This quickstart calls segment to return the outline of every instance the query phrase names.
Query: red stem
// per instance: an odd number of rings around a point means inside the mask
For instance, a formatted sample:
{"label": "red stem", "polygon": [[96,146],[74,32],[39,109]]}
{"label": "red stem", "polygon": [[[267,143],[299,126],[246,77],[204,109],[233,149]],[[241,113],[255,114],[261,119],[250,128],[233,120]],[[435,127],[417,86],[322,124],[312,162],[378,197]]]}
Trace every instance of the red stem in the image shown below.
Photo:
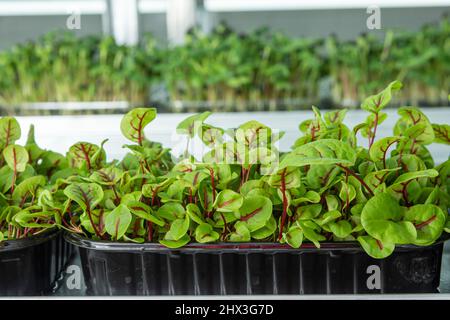
{"label": "red stem", "polygon": [[371,195],[372,196],[374,196],[374,194],[373,192],[364,181],[364,180],[360,178],[357,174],[348,168],[343,166],[339,164],[337,164],[337,166],[343,169],[349,174],[355,177],[364,187]]}
{"label": "red stem", "polygon": [[287,214],[287,208],[288,206],[286,192],[286,183],[285,178],[286,172],[286,168],[285,168],[282,173],[281,176],[281,190],[283,197],[283,207],[282,218],[279,231],[278,240],[279,241],[280,241],[282,237],[282,233],[284,228],[285,223]]}

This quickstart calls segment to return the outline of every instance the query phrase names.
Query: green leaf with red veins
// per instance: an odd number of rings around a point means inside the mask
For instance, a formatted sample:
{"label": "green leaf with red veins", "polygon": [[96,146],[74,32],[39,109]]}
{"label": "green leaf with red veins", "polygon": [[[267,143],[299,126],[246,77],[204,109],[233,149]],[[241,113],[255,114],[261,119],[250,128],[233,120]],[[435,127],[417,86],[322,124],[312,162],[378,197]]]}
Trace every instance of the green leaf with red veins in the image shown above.
{"label": "green leaf with red veins", "polygon": [[206,182],[208,181],[203,181],[200,185],[200,186],[197,193],[199,197],[199,201],[203,209],[207,212],[211,212],[213,208],[214,199],[213,197],[213,193],[211,185]]}
{"label": "green leaf with red veins", "polygon": [[395,248],[395,244],[386,242],[382,242],[368,235],[364,236],[358,236],[357,240],[368,255],[376,259],[383,259],[391,255]]}
{"label": "green leaf with red veins", "polygon": [[229,234],[229,241],[232,242],[246,242],[250,241],[251,237],[250,231],[247,224],[245,222],[239,221],[234,224],[235,231]]}
{"label": "green leaf with red veins", "polygon": [[416,229],[412,223],[407,221],[402,221],[404,214],[404,208],[399,205],[396,199],[386,193],[380,193],[369,199],[365,205],[361,214],[361,223],[368,234],[377,239],[383,242],[398,244],[406,244],[414,242],[417,236]]}
{"label": "green leaf with red veins", "polygon": [[9,167],[12,170],[16,172],[21,172],[25,171],[29,158],[27,150],[23,147],[18,145],[10,145],[4,149],[3,152],[3,156],[6,162]]}
{"label": "green leaf with red veins", "polygon": [[259,147],[268,147],[271,143],[272,130],[268,127],[258,122],[258,121],[253,120],[240,125],[237,129],[235,133],[235,138],[237,143],[245,146],[251,149]]}
{"label": "green leaf with red veins", "polygon": [[15,141],[19,140],[21,135],[21,129],[19,124],[17,120],[13,117],[2,117],[4,118],[0,118],[0,146],[3,148],[15,143]]}
{"label": "green leaf with red veins", "polygon": [[149,123],[155,119],[157,112],[155,108],[135,108],[123,116],[120,126],[122,134],[129,140],[137,143],[140,145],[142,145],[145,139],[144,129]]}
{"label": "green leaf with red veins", "polygon": [[298,225],[294,225],[290,227],[286,233],[283,233],[283,240],[292,247],[295,248],[300,248],[302,244],[304,236],[303,231]]}
{"label": "green leaf with red veins", "polygon": [[394,92],[400,90],[403,84],[399,81],[393,81],[383,90],[379,93],[368,97],[362,102],[361,107],[362,109],[373,113],[377,113],[383,109],[390,101]]}
{"label": "green leaf with red veins", "polygon": [[124,236],[128,229],[131,223],[132,219],[132,215],[128,208],[124,205],[120,205],[111,211],[105,214],[105,229],[108,234],[111,235],[114,240],[119,240]]}
{"label": "green leaf with red veins", "polygon": [[45,186],[46,180],[44,176],[39,175],[31,177],[24,180],[18,184],[14,191],[11,198],[19,204],[22,203],[25,199],[30,198],[37,198],[37,192],[38,188]]}
{"label": "green leaf with red veins", "polygon": [[275,219],[272,215],[263,227],[251,233],[251,237],[254,239],[258,240],[262,240],[267,238],[273,236],[277,229],[277,223]]}
{"label": "green leaf with red veins", "polygon": [[200,114],[195,114],[191,116],[188,117],[178,124],[177,128],[176,129],[177,133],[180,134],[186,135],[191,138],[194,138],[196,134],[201,131],[201,129],[205,120],[211,115],[211,112],[207,111]]}
{"label": "green leaf with red veins", "polygon": [[96,167],[96,162],[94,157],[100,149],[100,147],[94,144],[86,142],[78,142],[70,147],[67,154],[67,158],[71,167],[80,169],[84,168],[88,170]]}
{"label": "green leaf with red veins", "polygon": [[254,189],[259,189],[263,188],[264,184],[262,180],[249,180],[243,184],[240,189],[240,193],[245,196],[246,195]]}
{"label": "green leaf with red veins", "polygon": [[201,129],[203,129],[198,131],[198,135],[205,145],[209,147],[213,147],[215,145],[222,144],[224,139],[223,136],[225,132],[224,129],[223,129],[206,124],[203,123]]}
{"label": "green leaf with red veins", "polygon": [[372,172],[368,173],[364,178],[364,182],[373,190],[374,190],[380,185],[385,182],[391,173],[399,170],[402,168],[396,168],[394,169],[385,169]]}
{"label": "green leaf with red veins", "polygon": [[435,177],[439,175],[439,172],[434,169],[429,169],[425,170],[412,172],[407,172],[401,175],[392,183],[390,187],[397,186],[395,185],[403,184],[412,180],[420,178],[431,178]]}
{"label": "green leaf with red veins", "polygon": [[272,203],[270,199],[266,197],[260,196],[245,197],[243,203],[239,210],[240,216],[240,220],[246,223],[249,231],[253,232],[261,228],[263,228],[272,215]]}
{"label": "green leaf with red veins", "polygon": [[100,169],[91,174],[89,178],[93,182],[97,183],[101,185],[109,186],[113,186],[117,184],[121,179],[123,175],[123,171],[120,169],[113,166],[108,167]]}
{"label": "green leaf with red veins", "polygon": [[292,204],[295,205],[295,206],[305,202],[314,203],[319,203],[321,199],[321,198],[320,194],[314,191],[310,190],[300,197],[296,198],[292,200]]}
{"label": "green leaf with red veins", "polygon": [[173,248],[173,249],[182,247],[189,243],[191,240],[190,236],[187,234],[186,234],[178,240],[169,240],[165,239],[159,240],[160,243],[165,246],[169,248]]}
{"label": "green leaf with red veins", "polygon": [[313,204],[309,205],[299,206],[296,210],[296,217],[295,215],[296,220],[310,220],[318,217],[320,214],[322,210],[322,205],[320,204]]}
{"label": "green leaf with red veins", "polygon": [[337,237],[342,239],[348,237],[352,232],[353,227],[352,226],[349,221],[343,220],[339,220],[341,221],[333,222],[329,223],[328,225],[332,233]]}
{"label": "green leaf with red veins", "polygon": [[333,210],[325,213],[319,218],[313,220],[317,225],[322,226],[334,221],[342,216],[341,212],[337,210]]}
{"label": "green leaf with red veins", "polygon": [[282,180],[284,175],[286,189],[298,188],[301,184],[301,173],[299,169],[295,167],[289,167],[280,169],[273,173],[268,180],[269,185],[274,188],[280,188],[282,185]]}
{"label": "green leaf with red veins", "polygon": [[340,110],[336,110],[330,111],[325,113],[323,117],[325,122],[328,127],[336,125],[343,123],[345,117],[347,112],[347,109],[344,109]]}
{"label": "green leaf with red veins", "polygon": [[[323,241],[327,239],[324,236],[317,232],[319,230],[316,228],[311,227],[303,223],[299,223],[303,232],[305,238],[309,240],[314,243],[314,245],[318,248],[320,248],[320,241]],[[309,222],[314,223],[311,221],[304,221],[306,222],[304,223]]]}
{"label": "green leaf with red veins", "polygon": [[195,238],[198,243],[205,243],[214,242],[218,240],[220,236],[218,232],[214,231],[213,227],[209,224],[207,223],[203,223],[199,225],[198,225],[195,231]]}
{"label": "green leaf with red veins", "polygon": [[308,143],[297,148],[283,157],[280,164],[280,168],[284,168],[290,166],[298,166],[296,167],[311,165],[324,165],[331,164],[354,165],[356,158],[356,151],[347,143],[333,139],[325,139]]}
{"label": "green leaf with red veins", "polygon": [[184,174],[182,178],[182,179],[188,183],[188,184],[192,189],[193,193],[197,190],[201,182],[206,179],[210,177],[209,173],[204,172],[206,171],[196,170],[198,171],[189,172]]}
{"label": "green leaf with red veins", "polygon": [[402,139],[401,137],[387,137],[378,140],[372,145],[369,151],[370,157],[373,162],[380,162],[384,163],[383,168],[386,168],[385,162],[387,157],[387,153],[390,147]]}
{"label": "green leaf with red veins", "polygon": [[425,246],[431,244],[439,238],[443,231],[446,221],[447,216],[438,206],[430,204],[419,204],[409,208],[408,209],[405,214],[404,220],[412,222],[417,230],[417,237],[413,244]]}
{"label": "green leaf with red veins", "polygon": [[217,196],[216,200],[213,205],[215,209],[219,212],[233,212],[238,211],[241,206],[242,206],[244,199],[242,195],[231,190],[222,190]]}
{"label": "green leaf with red veins", "polygon": [[198,224],[201,224],[205,222],[201,212],[198,206],[194,204],[190,203],[186,206],[186,212],[189,216],[191,220]]}
{"label": "green leaf with red veins", "polygon": [[448,145],[450,145],[450,125],[446,124],[432,124],[432,126],[435,136],[434,142],[436,143],[440,143]]}
{"label": "green leaf with red veins", "polygon": [[154,215],[153,216],[153,211],[150,206],[147,205],[139,201],[128,201],[126,205],[129,209],[132,214],[138,217],[147,221],[149,221],[158,225],[162,227],[165,225],[165,222],[159,218]]}
{"label": "green leaf with red veins", "polygon": [[103,190],[99,184],[93,183],[73,183],[64,188],[64,194],[70,199],[76,202],[80,207],[84,211],[88,210],[92,210],[102,201],[104,194]]}
{"label": "green leaf with red veins", "polygon": [[340,172],[340,169],[334,165],[311,165],[306,175],[306,179],[305,183],[308,188],[318,190],[322,188],[327,190],[335,180],[335,179]]}
{"label": "green leaf with red veins", "polygon": [[423,144],[431,144],[434,140],[434,132],[431,123],[425,114],[417,108],[413,107],[400,107],[397,111],[400,116],[400,118],[397,122],[394,127],[394,135],[399,136],[404,136],[415,140],[416,143]]}
{"label": "green leaf with red veins", "polygon": [[339,194],[340,199],[343,201],[343,209],[349,207],[351,202],[355,199],[356,195],[356,191],[354,186],[343,181],[341,181],[341,186]]}
{"label": "green leaf with red veins", "polygon": [[170,227],[169,231],[165,234],[164,239],[165,240],[173,241],[177,241],[181,239],[186,235],[189,230],[190,220],[188,215],[185,215],[184,218],[175,219],[174,221],[171,221]]}
{"label": "green leaf with red veins", "polygon": [[171,221],[173,221],[177,219],[183,219],[186,214],[185,210],[181,204],[180,203],[172,202],[168,202],[160,207],[157,212],[157,216],[164,219]]}

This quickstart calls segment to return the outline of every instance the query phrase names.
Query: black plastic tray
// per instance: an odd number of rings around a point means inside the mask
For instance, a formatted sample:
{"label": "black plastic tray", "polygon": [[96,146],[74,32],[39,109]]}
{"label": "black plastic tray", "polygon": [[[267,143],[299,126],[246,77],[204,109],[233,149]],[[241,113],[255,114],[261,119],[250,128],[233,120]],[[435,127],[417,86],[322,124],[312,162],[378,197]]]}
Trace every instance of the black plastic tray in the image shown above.
{"label": "black plastic tray", "polygon": [[0,296],[35,296],[48,294],[53,290],[57,280],[74,251],[73,246],[64,240],[63,233],[56,230],[31,238],[5,241],[0,244]]}
{"label": "black plastic tray", "polygon": [[421,247],[408,245],[398,246],[393,254],[385,259],[373,259],[364,252],[357,243],[321,243],[321,249],[316,249],[312,244],[306,243],[299,249],[294,249],[284,245],[272,243],[245,243],[191,244],[179,249],[169,249],[155,243],[136,244],[94,241],[72,234],[66,234],[65,239],[79,248],[84,277],[88,295],[211,295],[290,294],[342,294],[365,293],[437,293],[439,286],[443,244],[448,237],[441,239],[431,246]]}

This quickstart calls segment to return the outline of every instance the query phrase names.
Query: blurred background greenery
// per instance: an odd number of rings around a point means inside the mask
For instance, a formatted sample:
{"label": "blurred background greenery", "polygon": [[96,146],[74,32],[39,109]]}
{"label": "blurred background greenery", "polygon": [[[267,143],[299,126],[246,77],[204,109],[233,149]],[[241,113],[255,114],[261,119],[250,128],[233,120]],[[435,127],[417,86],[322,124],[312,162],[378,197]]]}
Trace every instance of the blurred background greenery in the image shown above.
{"label": "blurred background greenery", "polygon": [[[381,89],[394,78],[404,83],[404,88],[391,105],[448,106],[448,96],[450,89],[450,18],[444,15],[433,22],[422,25],[418,30],[405,30],[401,28],[384,28],[382,33],[367,31],[354,37],[343,37],[330,31],[327,36],[294,36],[267,26],[244,32],[222,22],[205,31],[202,25],[190,27],[181,43],[174,43],[150,33],[144,33],[134,45],[117,42],[113,35],[81,33],[61,29],[46,33],[36,39],[19,42],[0,51],[0,111],[5,114],[29,114],[82,112],[86,102],[107,105],[96,111],[101,113],[117,111],[140,105],[153,105],[158,107],[160,112],[199,111],[206,109],[217,111],[265,111],[309,109],[312,104],[325,108],[340,107],[357,108],[362,98]],[[78,103],[76,108],[64,107],[67,102]],[[270,21],[259,21],[260,25],[270,25]],[[122,107],[117,109],[117,103],[122,103]],[[89,104],[89,110],[96,110]]]}

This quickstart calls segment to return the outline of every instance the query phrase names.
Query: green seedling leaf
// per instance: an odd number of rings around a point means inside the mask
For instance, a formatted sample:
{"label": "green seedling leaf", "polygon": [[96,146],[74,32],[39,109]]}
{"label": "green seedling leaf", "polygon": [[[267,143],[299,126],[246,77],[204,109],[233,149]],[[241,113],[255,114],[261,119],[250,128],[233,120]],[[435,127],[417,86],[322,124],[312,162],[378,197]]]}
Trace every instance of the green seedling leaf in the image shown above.
{"label": "green seedling leaf", "polygon": [[398,136],[404,136],[410,138],[404,141],[406,142],[412,142],[409,139],[414,140],[415,143],[424,144],[429,144],[433,142],[435,138],[433,128],[429,120],[424,113],[417,108],[413,107],[400,107],[397,111],[401,117],[397,122],[394,127],[394,134]]}
{"label": "green seedling leaf", "polygon": [[340,110],[335,110],[327,112],[324,115],[324,120],[326,124],[328,127],[336,125],[343,123],[345,117],[347,112],[347,109],[344,109]]}
{"label": "green seedling leaf", "polygon": [[203,223],[198,226],[197,227],[195,231],[195,238],[197,242],[202,243],[214,242],[218,240],[220,236],[219,232],[214,231],[213,227],[209,224],[207,223]]}
{"label": "green seedling leaf", "polygon": [[320,218],[316,219],[314,219],[314,222],[320,226],[322,226],[334,221],[342,216],[342,214],[337,210],[333,210],[323,214]]}
{"label": "green seedling leaf", "polygon": [[27,150],[23,147],[18,145],[8,145],[3,151],[3,155],[6,162],[9,167],[10,168],[15,172],[24,172],[26,168],[29,158]]}
{"label": "green seedling leaf", "polygon": [[178,125],[176,129],[178,134],[182,134],[186,135],[191,138],[194,138],[197,133],[200,132],[204,121],[211,115],[211,112],[207,111],[200,114],[196,114],[188,117],[180,123]]}
{"label": "green seedling leaf", "polygon": [[4,148],[10,145],[15,143],[15,141],[19,140],[21,135],[21,129],[19,124],[17,120],[13,117],[4,117],[0,119],[0,145]]}
{"label": "green seedling leaf", "polygon": [[383,259],[391,255],[395,248],[395,244],[392,243],[382,242],[370,236],[358,236],[357,240],[368,255],[376,259]]}
{"label": "green seedling leaf", "polygon": [[251,237],[254,239],[258,240],[262,240],[272,236],[275,232],[277,229],[277,224],[276,220],[272,215],[266,223],[265,226],[251,233]]}
{"label": "green seedling leaf", "polygon": [[132,215],[130,211],[126,206],[121,204],[116,208],[112,211],[106,214],[105,215],[105,229],[108,234],[112,236],[114,240],[119,240],[124,236],[128,229],[131,223],[132,219]]}
{"label": "green seedling leaf", "polygon": [[402,221],[404,214],[404,210],[393,197],[386,193],[380,193],[368,200],[363,209],[361,216],[361,223],[368,234],[384,243],[404,244],[413,243],[417,237],[416,229],[412,223],[408,221]]}
{"label": "green seedling leaf", "polygon": [[190,219],[199,225],[204,223],[205,222],[202,216],[202,214],[198,206],[194,204],[191,203],[186,206],[186,212]]}
{"label": "green seedling leaf", "polygon": [[229,234],[229,241],[234,242],[246,242],[250,241],[251,237],[250,232],[246,223],[241,221],[239,221],[234,224],[235,231]]}
{"label": "green seedling leaf", "polygon": [[81,169],[86,168],[84,169],[90,170],[97,167],[98,154],[100,147],[94,144],[86,142],[78,142],[70,147],[67,154],[67,158],[71,167]]}
{"label": "green seedling leaf", "polygon": [[215,145],[221,144],[224,141],[223,136],[225,132],[224,129],[223,129],[206,124],[202,123],[202,130],[198,131],[198,135],[203,142],[206,146],[212,147]]}
{"label": "green seedling leaf", "polygon": [[123,172],[122,170],[112,166],[111,167],[103,168],[96,171],[90,176],[90,180],[101,185],[112,186],[117,185],[122,177],[123,176]]}
{"label": "green seedling leaf", "polygon": [[127,113],[122,119],[120,126],[122,134],[129,140],[137,143],[140,145],[142,145],[145,139],[144,129],[149,123],[155,119],[157,112],[155,108],[135,108]]}
{"label": "green seedling leaf", "polygon": [[390,147],[397,142],[400,141],[401,137],[387,137],[378,140],[372,145],[369,151],[370,156],[371,160],[375,162],[379,162],[379,161],[384,163],[384,168],[386,168],[386,164],[385,163],[387,155],[387,152]]}
{"label": "green seedling leaf", "polygon": [[46,183],[46,181],[45,177],[38,175],[40,176],[36,176],[28,178],[24,180],[19,184],[17,186],[14,190],[14,191],[12,195],[12,199],[17,202],[20,203],[24,202],[25,199],[29,197],[35,198],[37,195],[37,190],[39,187],[43,187]]}
{"label": "green seedling leaf", "polygon": [[151,213],[153,212],[151,208],[147,205],[141,202],[137,201],[128,201],[126,205],[129,209],[132,214],[140,218],[151,222],[162,227],[165,225],[165,222],[154,215]]}
{"label": "green seedling leaf", "polygon": [[301,203],[307,202],[312,203],[319,203],[321,199],[321,198],[320,194],[314,191],[310,190],[311,191],[308,191],[302,196],[298,198],[296,198],[292,200],[292,204],[296,206],[300,204]]}
{"label": "green seedling leaf", "polygon": [[356,159],[356,154],[354,149],[348,144],[338,140],[330,139],[325,139],[308,143],[297,148],[283,158],[281,159],[280,168],[291,166],[321,165],[332,164],[354,165]]}
{"label": "green seedling leaf", "polygon": [[401,175],[392,183],[391,187],[398,185],[403,184],[412,180],[420,178],[432,178],[437,176],[440,174],[434,169],[429,169],[427,170],[418,171],[412,172],[408,172]]}
{"label": "green seedling leaf", "polygon": [[431,244],[439,238],[443,231],[446,221],[446,216],[442,210],[438,206],[430,204],[420,204],[409,208],[406,212],[404,219],[408,221],[412,222],[417,230],[417,237],[413,244],[424,246]]}
{"label": "green seedling leaf", "polygon": [[438,143],[447,144],[445,145],[450,145],[450,125],[446,124],[432,124],[432,127],[434,132],[435,138],[433,142]]}
{"label": "green seedling leaf", "polygon": [[187,234],[186,234],[178,240],[174,241],[175,240],[169,240],[165,239],[159,240],[160,243],[165,246],[169,248],[173,248],[173,249],[182,247],[189,243],[191,239],[189,235]]}
{"label": "green seedling leaf", "polygon": [[312,204],[310,205],[306,205],[298,207],[296,211],[296,219],[299,220],[310,220],[318,217],[322,209],[322,205],[320,204]]}
{"label": "green seedling leaf", "polygon": [[174,221],[178,219],[184,219],[186,212],[182,205],[180,203],[172,202],[168,202],[159,208],[157,212],[157,216],[164,219],[171,221]]}
{"label": "green seedling leaf", "polygon": [[290,189],[300,187],[301,183],[301,174],[299,169],[295,167],[286,167],[281,169],[280,169],[273,173],[268,180],[268,184],[272,187],[277,188],[281,188],[283,179],[284,179],[285,188]]}
{"label": "green seedling leaf", "polygon": [[383,109],[390,101],[392,97],[393,92],[397,91],[402,88],[402,83],[399,81],[393,81],[383,90],[379,93],[375,95],[370,96],[363,101],[360,107],[365,110],[373,113],[377,113]]}
{"label": "green seedling leaf", "polygon": [[241,221],[246,223],[249,231],[252,232],[264,227],[272,215],[272,203],[269,198],[260,196],[245,197],[242,205],[239,210],[240,218]]}
{"label": "green seedling leaf", "polygon": [[333,222],[328,224],[329,228],[334,235],[339,238],[345,238],[349,236],[352,232],[353,228],[349,221],[343,220],[339,220],[341,221]]}
{"label": "green seedling leaf", "polygon": [[164,239],[166,240],[173,241],[177,241],[181,239],[188,232],[190,220],[188,215],[185,215],[184,218],[176,219],[173,221],[171,223],[169,231],[165,234]]}
{"label": "green seedling leaf", "polygon": [[69,199],[75,201],[79,205],[81,209],[85,211],[94,209],[103,199],[104,193],[100,185],[93,183],[74,183],[69,185],[64,189],[64,193]]}
{"label": "green seedling leaf", "polygon": [[235,133],[235,138],[238,144],[244,145],[250,148],[250,149],[258,147],[262,147],[270,145],[271,141],[270,141],[272,134],[272,130],[268,127],[258,122],[258,121],[253,120],[240,125],[237,129]]}
{"label": "green seedling leaf", "polygon": [[239,210],[239,209],[242,205],[244,201],[244,197],[238,193],[235,192],[231,190],[222,190],[217,196],[216,200],[213,205],[216,210],[220,212],[235,212]]}
{"label": "green seedling leaf", "polygon": [[283,234],[283,238],[285,242],[294,248],[300,248],[302,244],[304,236],[302,229],[299,226],[295,225],[290,227],[287,233]]}
{"label": "green seedling leaf", "polygon": [[[320,241],[323,241],[327,239],[322,235],[317,232],[316,232],[315,228],[309,227],[305,225],[301,225],[301,227],[303,231],[304,237],[314,243],[314,245],[318,248],[320,248]],[[310,221],[311,223],[313,222],[311,221]]]}

